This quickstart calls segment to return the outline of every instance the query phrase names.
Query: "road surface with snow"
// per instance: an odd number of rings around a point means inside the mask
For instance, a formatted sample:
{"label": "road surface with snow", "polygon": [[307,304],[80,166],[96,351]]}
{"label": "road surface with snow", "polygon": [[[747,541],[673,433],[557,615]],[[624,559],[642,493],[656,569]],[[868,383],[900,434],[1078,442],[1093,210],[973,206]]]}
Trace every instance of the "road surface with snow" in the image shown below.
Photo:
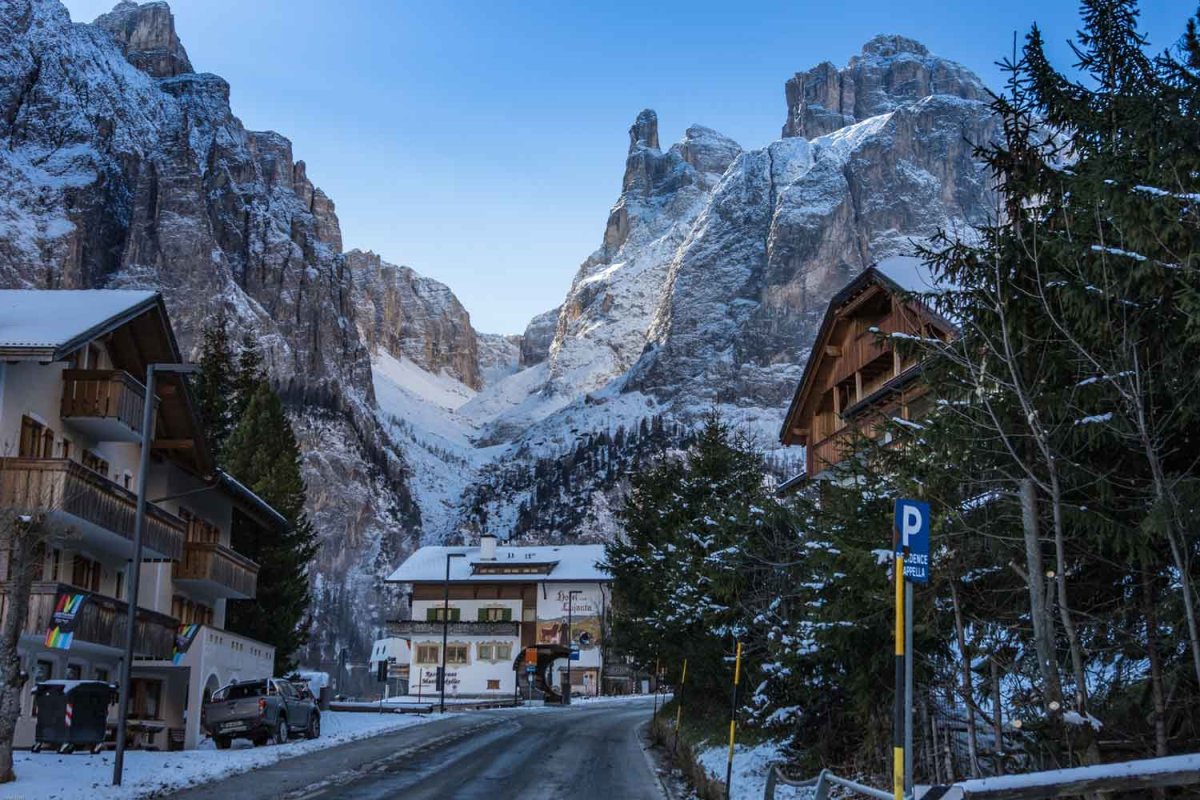
{"label": "road surface with snow", "polygon": [[185,800],[211,800],[283,798],[290,800],[380,800],[402,796],[406,800],[507,800],[550,800],[663,800],[662,788],[644,752],[638,730],[649,719],[652,703],[649,699],[618,703],[586,703],[567,708],[553,707],[497,710],[454,715],[422,725],[339,746],[310,757],[291,759],[172,796]]}

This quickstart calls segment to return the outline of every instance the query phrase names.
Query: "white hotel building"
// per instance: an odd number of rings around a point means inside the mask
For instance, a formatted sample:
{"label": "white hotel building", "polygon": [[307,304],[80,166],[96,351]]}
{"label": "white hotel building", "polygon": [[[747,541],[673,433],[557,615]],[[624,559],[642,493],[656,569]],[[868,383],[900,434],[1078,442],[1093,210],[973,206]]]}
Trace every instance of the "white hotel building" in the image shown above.
{"label": "white hotel building", "polygon": [[[436,692],[436,674],[441,665],[443,632],[446,636],[446,697],[482,698],[524,695],[529,689],[526,669],[527,653],[537,652],[534,688],[554,700],[565,677],[570,642],[579,646],[579,658],[571,663],[572,695],[598,695],[602,681],[604,642],[611,599],[611,577],[600,565],[604,557],[603,545],[498,546],[495,538],[484,534],[478,547],[426,546],[416,551],[387,580],[411,585],[411,620],[388,622],[389,635],[410,641],[410,694]],[[448,624],[443,624],[443,604],[448,585]]]}

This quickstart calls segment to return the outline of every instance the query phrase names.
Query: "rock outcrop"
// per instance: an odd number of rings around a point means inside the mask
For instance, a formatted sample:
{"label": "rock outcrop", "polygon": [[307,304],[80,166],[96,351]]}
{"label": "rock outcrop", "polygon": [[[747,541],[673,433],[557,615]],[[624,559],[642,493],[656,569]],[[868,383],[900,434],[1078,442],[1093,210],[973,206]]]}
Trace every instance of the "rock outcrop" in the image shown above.
{"label": "rock outcrop", "polygon": [[879,35],[869,41],[843,70],[828,61],[788,79],[785,88],[789,115],[783,127],[783,137],[815,138],[928,96],[943,95],[969,100],[986,100],[986,90],[978,78],[959,64],[930,54],[922,44],[911,39],[896,35]]}
{"label": "rock outcrop", "polygon": [[519,362],[520,367],[524,368],[543,362],[548,358],[550,347],[554,340],[561,306],[535,316],[528,324],[522,337],[520,345]]}
{"label": "rock outcrop", "polygon": [[189,58],[175,30],[173,15],[166,2],[153,2],[140,5],[132,0],[123,0],[112,11],[97,18],[95,24],[109,32],[121,47],[127,59],[136,67],[156,78],[173,77],[193,71]]}
{"label": "rock outcrop", "polygon": [[434,280],[420,276],[410,268],[386,263],[376,253],[353,250],[346,254],[346,262],[353,276],[358,324],[365,340],[372,350],[384,349],[392,355],[406,357],[431,373],[445,372],[472,389],[479,389],[482,385],[477,338],[468,313],[448,287]]}

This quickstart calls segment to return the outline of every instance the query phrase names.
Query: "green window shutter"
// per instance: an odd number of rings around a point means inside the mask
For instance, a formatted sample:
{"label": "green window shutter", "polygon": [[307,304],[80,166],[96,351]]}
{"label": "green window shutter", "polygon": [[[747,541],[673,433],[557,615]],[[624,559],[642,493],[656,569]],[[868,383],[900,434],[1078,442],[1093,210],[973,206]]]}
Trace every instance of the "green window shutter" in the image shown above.
{"label": "green window shutter", "polygon": [[502,614],[502,619],[507,622],[512,620],[512,608],[504,608]]}
{"label": "green window shutter", "polygon": [[477,611],[477,620],[481,622],[487,621],[487,609],[483,608],[479,608]]}
{"label": "green window shutter", "polygon": [[460,621],[461,609],[457,608],[450,608],[450,621],[455,622]]}
{"label": "green window shutter", "polygon": [[431,622],[438,621],[438,608],[431,607],[426,609],[426,620]]}

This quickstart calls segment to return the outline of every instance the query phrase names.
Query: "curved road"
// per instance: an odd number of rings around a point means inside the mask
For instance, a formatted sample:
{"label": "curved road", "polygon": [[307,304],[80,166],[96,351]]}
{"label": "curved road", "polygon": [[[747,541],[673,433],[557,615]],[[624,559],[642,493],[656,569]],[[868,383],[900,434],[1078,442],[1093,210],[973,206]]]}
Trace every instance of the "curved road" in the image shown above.
{"label": "curved road", "polygon": [[638,729],[650,718],[651,702],[632,702],[466,713],[284,761],[175,795],[182,800],[218,800],[264,798],[297,800],[381,800],[402,797],[406,800],[621,800],[663,800],[664,795],[643,748]]}

